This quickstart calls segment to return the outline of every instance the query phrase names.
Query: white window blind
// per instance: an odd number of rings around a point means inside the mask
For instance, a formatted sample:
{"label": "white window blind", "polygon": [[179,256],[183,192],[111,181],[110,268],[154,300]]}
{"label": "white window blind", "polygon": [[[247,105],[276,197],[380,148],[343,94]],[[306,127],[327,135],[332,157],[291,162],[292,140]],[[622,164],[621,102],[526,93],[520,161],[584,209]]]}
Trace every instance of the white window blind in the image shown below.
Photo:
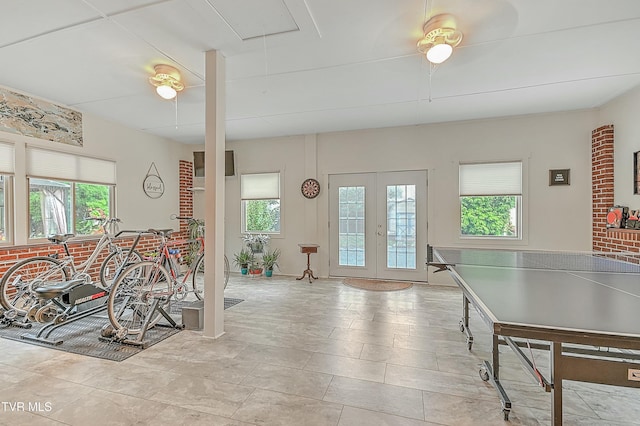
{"label": "white window blind", "polygon": [[503,195],[522,195],[522,162],[503,162],[501,163],[461,164],[459,168],[459,184],[460,196],[480,196]]}
{"label": "white window blind", "polygon": [[14,147],[12,144],[0,143],[0,173],[9,174],[14,173]]}
{"label": "white window blind", "polygon": [[259,174],[245,174],[241,175],[241,199],[246,200],[271,199],[280,199],[280,173],[261,173]]}
{"label": "white window blind", "polygon": [[31,148],[27,148],[26,152],[27,162],[27,174],[32,177],[36,177],[60,179],[105,184],[116,184],[116,169],[115,162],[87,157],[73,155],[67,153]]}

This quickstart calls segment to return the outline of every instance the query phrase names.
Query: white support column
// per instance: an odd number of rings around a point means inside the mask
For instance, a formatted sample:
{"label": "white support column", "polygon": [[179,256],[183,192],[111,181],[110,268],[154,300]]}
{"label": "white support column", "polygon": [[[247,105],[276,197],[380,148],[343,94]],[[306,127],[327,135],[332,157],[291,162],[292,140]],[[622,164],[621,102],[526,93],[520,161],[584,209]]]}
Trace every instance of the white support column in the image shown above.
{"label": "white support column", "polygon": [[205,53],[205,102],[206,106],[205,119],[205,220],[206,227],[205,236],[205,279],[204,324],[203,337],[217,338],[224,334],[224,232],[225,146],[225,58],[220,52],[212,50]]}

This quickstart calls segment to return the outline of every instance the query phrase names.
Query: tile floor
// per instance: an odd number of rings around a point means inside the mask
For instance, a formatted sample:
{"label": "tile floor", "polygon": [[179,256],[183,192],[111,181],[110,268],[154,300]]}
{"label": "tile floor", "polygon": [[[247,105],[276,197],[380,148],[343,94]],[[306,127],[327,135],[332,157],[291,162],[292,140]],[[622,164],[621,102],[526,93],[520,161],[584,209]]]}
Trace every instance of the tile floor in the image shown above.
{"label": "tile floor", "polygon": [[[233,274],[225,295],[246,300],[225,312],[225,335],[217,340],[202,338],[198,331],[184,331],[120,363],[75,355],[0,338],[0,425],[179,425],[331,425],[336,426],[505,425],[494,388],[479,378],[478,367],[490,354],[490,336],[476,314],[471,318],[476,340],[472,351],[468,351],[458,324],[462,298],[457,288],[420,285],[398,292],[367,292],[342,285],[340,280],[321,279],[312,284],[289,277],[255,279]],[[617,425],[640,424],[640,390],[568,382],[565,386],[565,423],[573,425]],[[506,347],[502,359],[502,380],[514,404],[508,425],[550,425],[550,395],[535,385]],[[544,353],[536,352],[538,365],[546,364]]]}

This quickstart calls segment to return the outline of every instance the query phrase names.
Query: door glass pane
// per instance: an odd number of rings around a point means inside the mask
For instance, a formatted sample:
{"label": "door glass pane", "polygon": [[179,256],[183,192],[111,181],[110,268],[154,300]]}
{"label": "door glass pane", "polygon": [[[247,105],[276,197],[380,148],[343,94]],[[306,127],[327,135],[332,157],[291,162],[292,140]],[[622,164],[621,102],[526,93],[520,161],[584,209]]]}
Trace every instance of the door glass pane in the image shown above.
{"label": "door glass pane", "polygon": [[365,266],[365,186],[355,186],[353,187],[339,187],[338,192],[339,216],[339,258],[338,262],[340,266]]}
{"label": "door glass pane", "polygon": [[387,188],[387,201],[386,205],[387,221],[387,267],[397,269],[416,269],[416,204],[415,206],[416,189],[416,185],[389,185]]}

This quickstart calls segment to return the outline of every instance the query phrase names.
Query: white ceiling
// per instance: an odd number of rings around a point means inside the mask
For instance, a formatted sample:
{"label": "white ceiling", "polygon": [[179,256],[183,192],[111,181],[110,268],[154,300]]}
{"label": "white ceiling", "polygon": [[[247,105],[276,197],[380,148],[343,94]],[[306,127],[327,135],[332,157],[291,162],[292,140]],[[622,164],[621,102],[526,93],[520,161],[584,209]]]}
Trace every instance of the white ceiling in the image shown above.
{"label": "white ceiling", "polygon": [[[0,85],[77,109],[127,126],[184,143],[204,143],[204,52],[216,48],[226,57],[226,131],[228,140],[419,124],[597,107],[640,84],[640,0],[143,0],[0,0]],[[422,35],[422,25],[428,17],[443,12],[454,14],[465,37],[449,61],[433,69],[416,50],[416,42]],[[181,72],[187,88],[179,94],[177,104],[158,97],[147,80],[158,63],[174,64]]]}

